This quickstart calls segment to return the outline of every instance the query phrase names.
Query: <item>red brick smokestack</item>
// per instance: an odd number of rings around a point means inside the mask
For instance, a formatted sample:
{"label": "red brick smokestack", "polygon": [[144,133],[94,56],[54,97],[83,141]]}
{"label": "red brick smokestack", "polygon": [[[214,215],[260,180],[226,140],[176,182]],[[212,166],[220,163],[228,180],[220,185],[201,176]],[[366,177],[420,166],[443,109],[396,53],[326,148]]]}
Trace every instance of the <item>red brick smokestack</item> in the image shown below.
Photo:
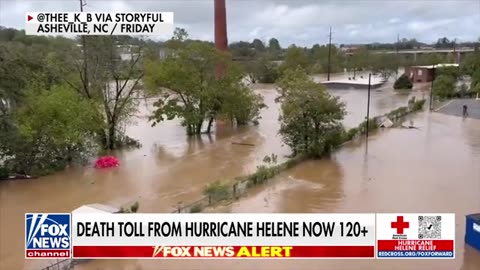
{"label": "red brick smokestack", "polygon": [[226,5],[225,0],[214,0],[214,17],[215,39],[215,45],[218,50],[224,51],[228,51],[227,31],[226,10]]}

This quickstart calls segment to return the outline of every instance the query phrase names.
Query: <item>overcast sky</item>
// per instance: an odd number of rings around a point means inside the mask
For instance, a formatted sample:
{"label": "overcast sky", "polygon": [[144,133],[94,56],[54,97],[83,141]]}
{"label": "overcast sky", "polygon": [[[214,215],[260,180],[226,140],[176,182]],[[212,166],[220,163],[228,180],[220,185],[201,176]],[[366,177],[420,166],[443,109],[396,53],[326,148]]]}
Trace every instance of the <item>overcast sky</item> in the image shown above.
{"label": "overcast sky", "polygon": [[[338,44],[347,43],[395,42],[397,33],[403,38],[415,38],[420,41],[433,42],[440,37],[456,38],[460,41],[476,41],[480,36],[480,0],[329,0],[226,0],[227,8],[228,38],[230,42],[241,40],[252,41],[255,37],[265,41],[272,37],[277,38],[283,47],[293,43],[302,46],[310,46],[316,43],[324,44],[328,42],[328,27],[333,26],[333,42]],[[102,11],[116,12],[125,11],[173,11],[176,26],[186,28],[191,38],[213,40],[213,0],[158,0],[154,1],[130,0],[86,0],[87,4],[84,10],[89,12]],[[0,25],[9,27],[24,28],[26,12],[49,11],[79,11],[79,0],[0,0]]]}

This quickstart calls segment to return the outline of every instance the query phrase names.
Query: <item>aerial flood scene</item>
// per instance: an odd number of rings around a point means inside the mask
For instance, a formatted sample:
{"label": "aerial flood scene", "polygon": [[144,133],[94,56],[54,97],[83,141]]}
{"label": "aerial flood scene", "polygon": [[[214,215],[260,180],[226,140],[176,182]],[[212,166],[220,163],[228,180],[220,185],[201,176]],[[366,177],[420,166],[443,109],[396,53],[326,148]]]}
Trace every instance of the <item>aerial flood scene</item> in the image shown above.
{"label": "aerial flood scene", "polygon": [[[480,31],[480,2],[474,0],[450,1],[249,1],[220,0],[176,1],[60,1],[0,0],[0,270],[54,270],[253,269],[480,270]],[[115,258],[28,258],[27,213],[83,213],[89,211],[105,214],[161,214],[202,216],[226,214],[296,214],[431,213],[454,214],[454,255],[450,258],[392,258],[388,259],[318,258],[175,259]],[[106,35],[62,33],[60,27],[52,34],[32,33],[30,21],[43,22],[39,17],[25,14],[39,12],[174,12],[172,28],[159,34],[148,33],[148,28],[136,29],[146,35],[111,32]]]}

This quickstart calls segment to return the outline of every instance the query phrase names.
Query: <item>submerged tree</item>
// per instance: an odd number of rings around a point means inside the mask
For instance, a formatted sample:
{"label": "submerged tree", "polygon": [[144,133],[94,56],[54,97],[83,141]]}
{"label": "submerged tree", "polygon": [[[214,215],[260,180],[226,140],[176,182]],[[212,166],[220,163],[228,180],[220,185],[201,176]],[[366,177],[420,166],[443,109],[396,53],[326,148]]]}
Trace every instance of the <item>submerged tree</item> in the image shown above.
{"label": "submerged tree", "polygon": [[43,174],[55,169],[62,169],[73,160],[83,159],[92,149],[94,134],[100,121],[94,105],[90,102],[82,98],[72,89],[65,85],[55,86],[47,90],[38,85],[31,88],[26,98],[26,102],[19,109],[15,117],[15,128],[18,134],[10,143],[10,151],[6,160],[7,166],[13,171],[25,174]]}
{"label": "submerged tree", "polygon": [[86,99],[93,101],[97,104],[98,112],[104,123],[97,131],[102,145],[107,149],[114,149],[123,145],[126,141],[122,129],[123,125],[132,115],[136,110],[135,98],[141,94],[139,85],[144,73],[140,67],[143,55],[142,47],[119,43],[119,37],[103,36],[92,36],[85,39],[85,48],[78,48],[74,50],[57,53],[55,64],[62,62],[61,67],[71,67],[67,69],[58,69],[59,73],[64,74],[65,81],[82,96]]}
{"label": "submerged tree", "polygon": [[407,74],[402,74],[395,82],[393,87],[397,90],[402,89],[400,90],[407,89],[412,89],[413,87],[413,85]]}
{"label": "submerged tree", "polygon": [[279,70],[277,65],[270,61],[265,57],[261,57],[263,58],[257,59],[255,60],[248,65],[247,69],[249,73],[253,76],[255,80],[261,83],[275,83],[275,82],[279,77]]}
{"label": "submerged tree", "polygon": [[433,94],[441,98],[451,98],[455,93],[455,80],[452,76],[446,75],[441,75],[437,77],[436,77],[433,83]]}
{"label": "submerged tree", "polygon": [[285,55],[285,59],[280,68],[281,68],[282,71],[289,69],[295,69],[299,67],[305,70],[308,70],[310,64],[303,48],[295,46],[296,45],[292,45],[286,50]]}
{"label": "submerged tree", "polygon": [[369,58],[370,65],[369,65],[373,72],[375,72],[379,74],[384,80],[388,80],[392,75],[397,73],[398,72],[399,64],[400,64],[398,59],[396,55],[388,54],[372,54]]}
{"label": "submerged tree", "polygon": [[281,123],[280,133],[285,143],[290,146],[294,154],[305,154],[311,157],[318,157],[329,152],[340,143],[341,137],[343,133],[343,128],[340,122],[345,115],[344,104],[340,102],[338,98],[330,95],[322,85],[316,83],[301,69],[287,70],[283,78],[280,80],[279,85],[282,98],[281,113],[280,119]]}
{"label": "submerged tree", "polygon": [[[259,109],[261,104],[260,97],[254,94],[252,90],[244,86],[241,81],[244,76],[225,53],[219,51],[209,44],[198,42],[192,42],[176,50],[174,54],[161,61],[147,63],[145,80],[148,88],[154,93],[160,96],[159,100],[154,104],[157,108],[151,119],[155,124],[166,119],[181,118],[188,135],[201,134],[204,121],[208,120],[206,132],[210,132],[214,120],[218,117],[226,116],[238,124],[244,124],[258,117]],[[216,71],[220,64],[226,69],[222,76],[216,76]]]}
{"label": "submerged tree", "polygon": [[460,70],[462,74],[469,75],[471,78],[471,82],[470,91],[476,92],[478,96],[479,94],[480,96],[480,51],[476,51],[473,53],[468,55],[462,63],[460,67]]}

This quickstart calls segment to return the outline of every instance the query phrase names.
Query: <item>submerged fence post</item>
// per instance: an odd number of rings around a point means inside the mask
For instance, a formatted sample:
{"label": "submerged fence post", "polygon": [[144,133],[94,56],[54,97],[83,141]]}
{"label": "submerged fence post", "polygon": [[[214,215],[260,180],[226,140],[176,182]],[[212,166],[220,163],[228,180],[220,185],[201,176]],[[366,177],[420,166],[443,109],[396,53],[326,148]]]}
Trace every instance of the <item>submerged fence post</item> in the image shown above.
{"label": "submerged fence post", "polygon": [[236,199],[237,197],[237,183],[233,184],[233,198]]}
{"label": "submerged fence post", "polygon": [[371,73],[369,73],[368,87],[368,91],[367,108],[367,114],[366,131],[366,138],[368,138],[369,134],[369,115],[370,99],[371,81]]}
{"label": "submerged fence post", "polygon": [[180,213],[181,213],[182,205],[182,203],[180,202],[178,202],[177,207],[177,212]]}

